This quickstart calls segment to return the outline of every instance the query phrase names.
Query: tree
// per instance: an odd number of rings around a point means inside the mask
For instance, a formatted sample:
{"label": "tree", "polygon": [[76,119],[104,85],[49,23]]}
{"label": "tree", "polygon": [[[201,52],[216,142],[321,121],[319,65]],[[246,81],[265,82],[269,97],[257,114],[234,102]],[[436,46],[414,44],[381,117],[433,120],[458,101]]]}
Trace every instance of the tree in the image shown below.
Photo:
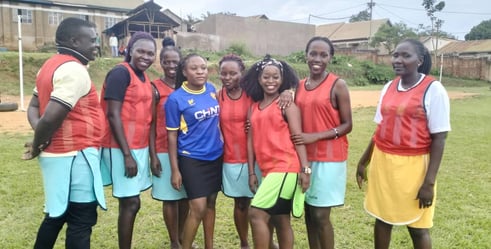
{"label": "tree", "polygon": [[489,20],[483,21],[479,24],[471,29],[469,33],[465,35],[465,40],[476,40],[491,39],[491,19]]}
{"label": "tree", "polygon": [[[433,46],[435,53],[434,52],[435,58],[436,62],[436,58],[438,49],[438,34],[440,29],[443,24],[443,20],[439,19],[435,16],[435,12],[439,12],[442,11],[445,6],[445,2],[441,1],[435,4],[435,0],[423,0],[422,6],[424,7],[427,13],[427,16],[430,17],[432,30],[431,35],[431,37],[436,37],[436,42],[433,43]],[[435,30],[436,28],[436,32],[435,34]],[[433,42],[433,39],[431,39],[432,41]]]}
{"label": "tree", "polygon": [[368,10],[362,10],[364,11],[360,11],[357,15],[352,15],[349,20],[350,23],[362,21],[369,21],[370,19],[370,14]]}
{"label": "tree", "polygon": [[212,15],[219,14],[231,16],[236,16],[236,13],[231,12],[227,11],[223,12],[212,13],[208,11],[204,14],[201,14],[201,19],[204,20],[211,16]]}
{"label": "tree", "polygon": [[409,38],[417,38],[417,35],[414,30],[408,27],[405,23],[400,22],[393,25],[386,24],[382,25],[372,38],[370,44],[373,47],[379,47],[380,45],[384,47],[391,53],[392,53],[398,43],[404,39]]}
{"label": "tree", "polygon": [[[421,37],[431,37],[432,35],[432,31],[431,26],[424,26],[423,24],[419,24],[417,29],[415,30],[418,36]],[[456,39],[457,38],[453,35],[447,32],[442,30],[438,30],[438,33],[435,34],[439,37],[440,37],[452,39]]]}
{"label": "tree", "polygon": [[202,19],[197,18],[192,15],[193,14],[188,14],[184,20],[183,21],[189,25],[192,25],[198,22],[202,21]]}

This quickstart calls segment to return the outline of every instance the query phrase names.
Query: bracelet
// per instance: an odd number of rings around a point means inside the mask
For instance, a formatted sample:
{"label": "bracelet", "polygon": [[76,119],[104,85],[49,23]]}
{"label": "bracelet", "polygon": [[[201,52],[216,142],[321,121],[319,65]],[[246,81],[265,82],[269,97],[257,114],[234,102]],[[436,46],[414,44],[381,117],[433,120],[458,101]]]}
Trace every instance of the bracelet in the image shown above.
{"label": "bracelet", "polygon": [[255,175],[255,173],[250,173],[249,176]]}
{"label": "bracelet", "polygon": [[334,132],[335,132],[335,136],[334,139],[338,139],[339,138],[339,134],[337,129],[335,128],[333,128]]}

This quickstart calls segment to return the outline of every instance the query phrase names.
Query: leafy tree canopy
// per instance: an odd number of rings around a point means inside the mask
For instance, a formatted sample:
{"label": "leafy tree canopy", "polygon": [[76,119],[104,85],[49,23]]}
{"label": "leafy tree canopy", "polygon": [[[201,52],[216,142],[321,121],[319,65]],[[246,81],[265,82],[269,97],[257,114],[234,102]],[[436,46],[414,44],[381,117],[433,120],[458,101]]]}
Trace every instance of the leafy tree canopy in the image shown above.
{"label": "leafy tree canopy", "polygon": [[377,47],[382,46],[386,48],[391,54],[397,44],[404,39],[409,38],[417,38],[417,35],[413,29],[409,27],[404,23],[400,22],[393,25],[386,24],[382,25],[372,38],[369,44],[373,47]]}
{"label": "leafy tree canopy", "polygon": [[476,40],[491,39],[491,19],[482,22],[476,26],[473,27],[468,34],[465,35],[465,40]]}
{"label": "leafy tree canopy", "polygon": [[349,20],[350,23],[362,21],[369,21],[370,19],[370,14],[368,10],[362,10],[364,11],[360,11],[357,15],[352,15]]}

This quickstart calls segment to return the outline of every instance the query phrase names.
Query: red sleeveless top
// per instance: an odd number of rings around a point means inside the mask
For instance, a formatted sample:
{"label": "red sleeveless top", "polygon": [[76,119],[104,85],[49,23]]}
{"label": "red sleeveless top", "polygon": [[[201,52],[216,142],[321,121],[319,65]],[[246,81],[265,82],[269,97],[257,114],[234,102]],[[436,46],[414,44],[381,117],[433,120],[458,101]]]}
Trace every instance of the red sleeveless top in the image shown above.
{"label": "red sleeveless top", "polygon": [[300,162],[294,145],[290,138],[291,135],[289,129],[288,123],[285,121],[280,109],[277,105],[273,103],[261,110],[259,108],[259,102],[253,104],[251,108],[251,115],[250,119],[253,142],[253,146],[256,160],[264,177],[271,172],[291,172],[296,173],[300,172]]}
{"label": "red sleeveless top", "polygon": [[247,135],[245,131],[245,124],[247,119],[248,111],[253,102],[251,98],[246,95],[243,90],[242,94],[239,99],[232,99],[226,94],[226,90],[222,89],[218,95],[218,100],[220,107],[220,125],[224,140],[224,163],[247,163]]}
{"label": "red sleeveless top", "polygon": [[424,97],[427,90],[430,85],[434,80],[431,76],[425,76],[425,78],[415,87],[406,91],[399,91],[398,86],[400,79],[399,77],[395,78],[389,86],[382,100],[380,109],[382,116],[382,120],[378,126],[373,140],[379,149],[387,153],[402,155],[419,155],[429,153],[431,141],[430,133],[428,127],[425,107],[424,106]]}
{"label": "red sleeveless top", "polygon": [[[338,78],[335,74],[329,73],[325,80],[318,85],[315,89],[307,90],[305,85],[306,79],[301,80],[298,88],[296,94],[295,102],[299,107],[301,111],[303,132],[308,133],[314,133],[333,129],[341,124],[339,111],[332,106],[331,95],[335,83]],[[348,157],[348,141],[347,136],[342,136],[337,139],[321,140],[311,144],[306,145],[308,161],[335,162],[339,162],[346,161]]]}
{"label": "red sleeveless top", "polygon": [[[153,90],[148,76],[144,73],[145,80],[143,83],[134,72],[129,63],[125,62],[120,64],[127,68],[130,75],[130,82],[127,88],[122,106],[121,117],[126,139],[130,149],[139,149],[148,147],[150,127],[152,119],[152,106]],[[113,136],[107,118],[106,119],[106,132],[103,141],[103,147],[114,148],[119,148],[119,145]],[[107,111],[107,105],[106,101],[100,101],[105,113]],[[102,88],[101,98],[103,98],[105,94],[105,87]]]}
{"label": "red sleeveless top", "polygon": [[[99,101],[95,86],[91,82],[91,87],[88,94],[79,99],[78,101],[68,114],[61,126],[52,136],[50,145],[43,151],[53,153],[64,153],[72,151],[78,151],[90,147],[100,147],[103,130],[104,116]],[[41,68],[36,79],[36,87],[38,92],[38,96],[40,108],[40,114],[43,115],[50,100],[51,94],[53,90],[53,77],[56,70],[63,64],[69,62],[74,62],[81,63],[74,57],[69,55],[57,54],[46,61]]]}
{"label": "red sleeveless top", "polygon": [[157,105],[157,110],[156,133],[156,151],[159,153],[168,153],[168,147],[167,132],[165,118],[165,110],[164,105],[168,98],[170,94],[175,90],[163,82],[162,79],[158,79],[153,81],[159,93],[160,99]]}

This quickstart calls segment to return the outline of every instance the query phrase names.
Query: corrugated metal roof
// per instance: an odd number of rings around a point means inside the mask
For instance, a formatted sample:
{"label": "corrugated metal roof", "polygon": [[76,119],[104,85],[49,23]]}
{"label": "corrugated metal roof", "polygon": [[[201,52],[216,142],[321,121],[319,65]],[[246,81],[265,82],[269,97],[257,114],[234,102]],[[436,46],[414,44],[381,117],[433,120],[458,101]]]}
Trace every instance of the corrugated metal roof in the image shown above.
{"label": "corrugated metal roof", "polygon": [[328,37],[333,42],[337,41],[356,40],[365,40],[374,35],[383,24],[390,24],[389,19],[378,19],[380,20],[365,21],[349,23],[336,23],[330,24],[320,25],[316,27],[316,35]]}
{"label": "corrugated metal roof", "polygon": [[122,5],[123,4],[112,4],[107,1],[79,1],[71,0],[73,1],[63,0],[52,1],[44,0],[19,0],[15,2],[33,4],[56,6],[67,6],[84,8],[95,9],[114,11],[126,12],[130,11],[132,7],[128,7],[133,5],[126,2]]}
{"label": "corrugated metal roof", "polygon": [[484,40],[462,41],[458,41],[452,42],[448,44],[440,49],[439,49],[438,53],[447,54],[453,54],[458,53],[456,54],[474,53],[491,52],[491,39],[486,39],[488,40]]}

